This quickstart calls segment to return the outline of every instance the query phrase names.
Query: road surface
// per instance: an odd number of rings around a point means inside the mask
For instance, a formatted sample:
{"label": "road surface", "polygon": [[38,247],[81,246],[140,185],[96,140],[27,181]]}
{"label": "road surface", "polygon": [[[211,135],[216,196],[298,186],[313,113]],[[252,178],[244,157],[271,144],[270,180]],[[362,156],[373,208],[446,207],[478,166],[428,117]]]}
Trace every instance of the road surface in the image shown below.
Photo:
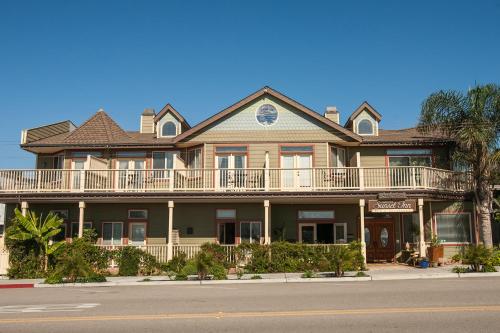
{"label": "road surface", "polygon": [[411,332],[500,332],[500,278],[479,278],[356,282],[218,285],[108,287],[92,288],[66,288],[0,289],[0,332],[75,333],[86,332],[261,332]]}

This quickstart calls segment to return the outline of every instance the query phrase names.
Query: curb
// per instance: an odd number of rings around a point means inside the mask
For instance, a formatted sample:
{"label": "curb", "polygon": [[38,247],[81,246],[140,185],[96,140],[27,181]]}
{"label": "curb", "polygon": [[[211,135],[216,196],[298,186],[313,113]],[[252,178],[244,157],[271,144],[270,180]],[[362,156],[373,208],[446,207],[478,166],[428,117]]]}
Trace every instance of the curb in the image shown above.
{"label": "curb", "polygon": [[35,286],[35,284],[31,283],[7,283],[5,284],[0,284],[0,289],[9,289],[30,288],[34,288]]}

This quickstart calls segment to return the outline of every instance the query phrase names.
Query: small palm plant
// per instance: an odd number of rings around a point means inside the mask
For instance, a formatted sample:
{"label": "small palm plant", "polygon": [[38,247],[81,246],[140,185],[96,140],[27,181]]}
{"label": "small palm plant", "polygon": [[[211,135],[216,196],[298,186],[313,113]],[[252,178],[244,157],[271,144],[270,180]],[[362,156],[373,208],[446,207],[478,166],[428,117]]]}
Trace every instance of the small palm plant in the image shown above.
{"label": "small palm plant", "polygon": [[20,241],[25,241],[30,240],[34,241],[38,248],[36,252],[40,254],[43,258],[42,265],[42,269],[46,272],[48,268],[48,256],[52,254],[64,244],[64,241],[52,243],[52,238],[61,232],[61,224],[63,223],[63,219],[52,213],[50,213],[42,220],[42,216],[37,216],[35,212],[31,211],[28,211],[25,217],[16,207],[15,212],[15,216],[13,219],[13,223],[12,230],[9,236],[10,239]]}

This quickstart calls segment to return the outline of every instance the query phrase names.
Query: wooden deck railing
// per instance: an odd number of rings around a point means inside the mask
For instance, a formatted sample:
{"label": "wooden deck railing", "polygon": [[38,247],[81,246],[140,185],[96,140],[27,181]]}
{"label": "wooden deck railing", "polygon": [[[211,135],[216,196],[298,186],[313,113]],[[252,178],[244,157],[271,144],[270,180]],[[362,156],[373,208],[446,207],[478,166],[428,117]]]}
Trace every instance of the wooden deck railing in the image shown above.
{"label": "wooden deck railing", "polygon": [[425,167],[375,167],[373,168],[312,168],[294,169],[272,168],[222,169],[146,170],[119,170],[115,169],[95,170],[48,170],[44,169],[32,170],[0,170],[0,193],[47,192],[214,192],[271,192],[294,191],[321,191],[391,189],[429,189],[455,191],[466,191],[470,189],[471,177],[468,173]]}

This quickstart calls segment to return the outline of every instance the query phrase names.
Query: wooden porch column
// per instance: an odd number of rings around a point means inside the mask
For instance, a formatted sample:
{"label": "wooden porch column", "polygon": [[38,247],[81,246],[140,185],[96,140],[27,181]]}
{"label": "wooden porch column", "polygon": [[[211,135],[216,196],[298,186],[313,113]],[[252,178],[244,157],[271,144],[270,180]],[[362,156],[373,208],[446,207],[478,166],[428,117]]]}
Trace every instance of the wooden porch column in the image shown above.
{"label": "wooden porch column", "polygon": [[423,199],[419,197],[418,201],[419,219],[419,256],[421,257],[425,257],[426,255],[425,233],[424,226],[424,222],[423,203]]}
{"label": "wooden porch column", "polygon": [[365,199],[359,199],[360,217],[360,237],[361,249],[362,255],[364,259],[364,263],[366,264],[366,252],[365,231],[365,220],[364,211],[365,203]]}
{"label": "wooden porch column", "polygon": [[167,260],[171,260],[173,256],[173,227],[173,217],[174,201],[170,200],[169,202],[168,200],[168,233],[167,254]]}
{"label": "wooden porch column", "polygon": [[269,200],[264,200],[264,211],[265,209],[264,216],[264,244],[270,244],[269,230],[270,226],[269,212],[270,204]]}
{"label": "wooden porch column", "polygon": [[21,212],[24,217],[25,215],[26,217],[27,213],[29,206],[28,202],[24,201],[22,202],[21,203]]}
{"label": "wooden porch column", "polygon": [[83,237],[84,219],[84,211],[86,207],[86,205],[84,201],[80,201],[79,204],[79,225],[78,234],[78,238],[82,238]]}

